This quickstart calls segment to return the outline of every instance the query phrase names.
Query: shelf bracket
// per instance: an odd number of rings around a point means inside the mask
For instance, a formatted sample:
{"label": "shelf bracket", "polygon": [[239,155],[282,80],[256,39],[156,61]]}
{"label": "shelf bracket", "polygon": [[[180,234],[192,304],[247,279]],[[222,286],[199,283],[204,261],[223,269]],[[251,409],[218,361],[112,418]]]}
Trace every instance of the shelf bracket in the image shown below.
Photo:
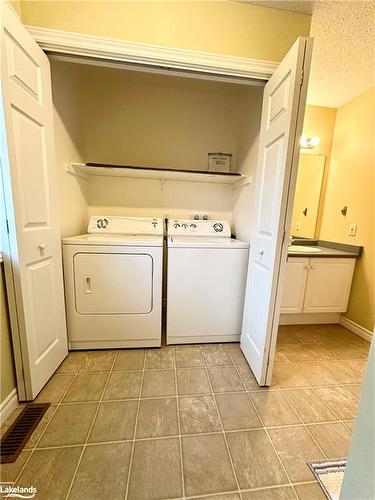
{"label": "shelf bracket", "polygon": [[65,169],[68,173],[77,177],[79,177],[87,181],[89,180],[89,175],[82,170],[85,168],[85,164],[81,163],[77,163],[71,162],[67,164]]}
{"label": "shelf bracket", "polygon": [[232,185],[233,189],[237,189],[244,186],[249,185],[252,183],[252,177],[250,176],[245,176],[233,184]]}

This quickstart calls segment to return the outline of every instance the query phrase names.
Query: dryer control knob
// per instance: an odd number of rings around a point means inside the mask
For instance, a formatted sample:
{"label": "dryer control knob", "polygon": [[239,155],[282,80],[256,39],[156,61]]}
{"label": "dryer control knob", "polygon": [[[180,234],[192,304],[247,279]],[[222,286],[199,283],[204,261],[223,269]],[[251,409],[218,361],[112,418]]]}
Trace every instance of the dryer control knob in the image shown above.
{"label": "dryer control knob", "polygon": [[184,227],[186,229],[188,226],[188,224],[184,223],[183,222],[182,227]]}
{"label": "dryer control knob", "polygon": [[222,232],[224,228],[223,224],[221,223],[216,223],[213,225],[213,229],[216,231],[214,232]]}
{"label": "dryer control knob", "polygon": [[172,226],[174,226],[174,228],[176,228],[180,227],[180,224],[176,223]]}

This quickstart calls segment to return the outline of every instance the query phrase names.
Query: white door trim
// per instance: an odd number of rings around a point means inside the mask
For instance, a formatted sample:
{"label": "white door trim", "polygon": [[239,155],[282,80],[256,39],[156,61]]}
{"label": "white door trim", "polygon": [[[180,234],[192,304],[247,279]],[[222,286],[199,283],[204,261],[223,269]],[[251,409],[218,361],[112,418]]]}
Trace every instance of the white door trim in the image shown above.
{"label": "white door trim", "polygon": [[5,422],[6,420],[11,414],[17,406],[18,404],[18,397],[17,390],[15,387],[10,393],[4,400],[0,405],[0,422]]}
{"label": "white door trim", "polygon": [[126,41],[110,38],[89,35],[33,26],[26,26],[29,32],[44,51],[68,55],[94,58],[103,60],[159,67],[166,67],[181,70],[260,80],[268,80],[278,65],[278,62],[254,59],[190,50]]}

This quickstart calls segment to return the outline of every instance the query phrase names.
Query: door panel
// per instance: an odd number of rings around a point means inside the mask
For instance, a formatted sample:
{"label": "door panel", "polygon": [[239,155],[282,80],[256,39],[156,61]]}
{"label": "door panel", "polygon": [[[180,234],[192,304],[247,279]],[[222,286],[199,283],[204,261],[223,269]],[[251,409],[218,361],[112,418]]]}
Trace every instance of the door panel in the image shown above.
{"label": "door panel", "polygon": [[153,291],[153,258],[147,254],[86,254],[82,253],[74,255],[75,303],[78,314],[147,314],[152,311],[153,303],[152,297]]}
{"label": "door panel", "polygon": [[[272,366],[278,326],[283,277],[287,254],[287,241],[283,246],[283,235],[289,231],[299,152],[299,138],[302,128],[305,105],[309,66],[311,57],[311,39],[301,38],[296,42],[266,85],[264,92],[256,181],[254,229],[251,241],[241,340],[241,347],[250,366],[260,385],[269,384],[272,378]],[[280,282],[280,294],[276,294]]]}
{"label": "door panel", "polygon": [[19,85],[33,97],[40,101],[40,69],[37,63],[32,58],[10,33],[6,31],[5,34],[5,42],[7,54],[7,62],[8,76],[10,80]]}
{"label": "door panel", "polygon": [[67,347],[60,238],[58,214],[50,71],[48,59],[6,3],[2,1],[1,62],[1,82],[2,100],[0,108],[1,163],[9,231],[9,252],[5,256],[5,262],[11,269],[7,276],[14,286],[16,315],[11,313],[13,342],[16,360],[22,360],[22,369],[17,368],[18,393],[21,400],[34,399],[67,354]]}
{"label": "door panel", "polygon": [[19,109],[12,107],[12,116],[16,162],[16,165],[20,194],[22,198],[22,224],[24,228],[34,228],[48,225],[48,206],[47,202],[48,192],[48,184],[47,182],[48,172],[44,172],[47,167],[45,157],[45,136],[43,125],[35,121]]}

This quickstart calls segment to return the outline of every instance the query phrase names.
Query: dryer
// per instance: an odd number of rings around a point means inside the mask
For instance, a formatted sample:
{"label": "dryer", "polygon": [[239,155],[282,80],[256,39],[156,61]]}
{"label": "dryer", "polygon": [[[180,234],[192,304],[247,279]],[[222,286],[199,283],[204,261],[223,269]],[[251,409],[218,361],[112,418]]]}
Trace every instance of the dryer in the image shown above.
{"label": "dryer", "polygon": [[99,216],[92,216],[88,228],[88,234],[63,239],[63,255],[69,349],[95,349],[137,347],[155,347],[161,345],[162,290],[163,240],[163,220],[158,218]]}
{"label": "dryer", "polygon": [[176,219],[168,221],[168,267],[167,290],[167,344],[226,342],[240,341],[246,280],[249,247],[248,243],[231,238],[230,224],[224,220],[185,220]]}

